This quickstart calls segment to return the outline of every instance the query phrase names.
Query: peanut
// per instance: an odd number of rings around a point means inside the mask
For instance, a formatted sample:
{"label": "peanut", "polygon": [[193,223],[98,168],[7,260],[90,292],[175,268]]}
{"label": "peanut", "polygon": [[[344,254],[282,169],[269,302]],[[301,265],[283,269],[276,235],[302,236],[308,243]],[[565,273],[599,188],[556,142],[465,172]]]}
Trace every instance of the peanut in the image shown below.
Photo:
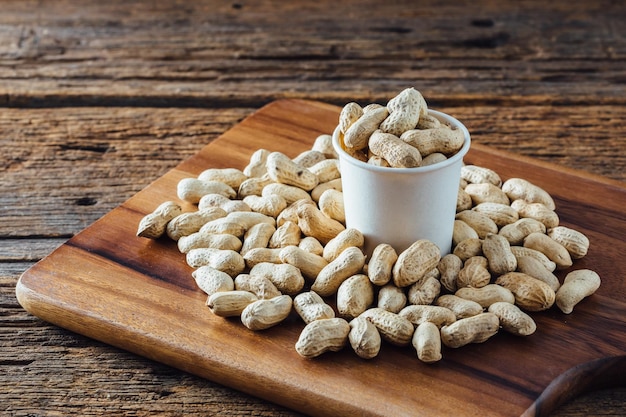
{"label": "peanut", "polygon": [[507,302],[512,304],[515,303],[515,297],[510,290],[502,286],[494,284],[489,284],[479,288],[469,287],[461,288],[455,292],[455,295],[464,299],[474,301],[481,305],[482,308],[487,308],[492,304],[498,302]]}
{"label": "peanut", "polygon": [[402,141],[416,148],[423,157],[427,157],[434,154],[438,153],[444,156],[448,155],[452,155],[459,151],[462,147],[465,139],[462,129],[453,129],[446,126],[441,127],[428,129],[414,129],[405,131],[400,137]]}
{"label": "peanut", "polygon": [[407,297],[405,293],[402,289],[397,287],[391,283],[389,283],[381,287],[378,292],[378,296],[377,307],[382,308],[386,310],[394,313],[398,313],[406,306],[407,302]]}
{"label": "peanut", "polygon": [[570,314],[576,305],[585,298],[593,294],[599,287],[601,283],[601,279],[597,273],[591,270],[585,269],[570,272],[565,278],[563,283],[556,294],[556,304],[561,311],[566,314]]}
{"label": "peanut", "polygon": [[138,227],[137,236],[153,239],[156,239],[160,237],[165,233],[168,222],[169,222],[180,214],[182,210],[181,206],[172,201],[168,201],[161,204],[152,212],[142,218],[139,223]]}
{"label": "peanut", "polygon": [[280,152],[272,152],[268,157],[266,163],[267,172],[270,178],[276,182],[279,183],[297,187],[306,191],[312,190],[319,182],[318,177],[306,168],[302,167],[295,163],[288,157],[284,154]]}
{"label": "peanut", "polygon": [[426,305],[430,304],[439,296],[441,289],[441,285],[439,279],[431,275],[427,275],[410,286],[408,291],[407,298],[410,303],[418,305],[421,304]]}
{"label": "peanut", "polygon": [[240,251],[242,247],[242,243],[240,239],[230,234],[216,234],[205,232],[197,232],[190,235],[180,237],[177,244],[179,251],[184,254],[188,253],[191,249],[200,248],[210,248],[227,250]]}
{"label": "peanut", "polygon": [[263,149],[259,149],[252,154],[248,165],[244,168],[243,172],[246,176],[251,177],[261,177],[267,173],[266,164],[267,159],[270,153],[270,151]]}
{"label": "peanut", "polygon": [[525,237],[534,232],[546,233],[546,226],[538,220],[530,218],[521,218],[513,223],[502,226],[498,233],[507,239],[511,245],[518,245],[522,243]]}
{"label": "peanut", "polygon": [[389,163],[382,157],[377,155],[375,155],[370,152],[368,155],[368,158],[367,163],[373,165],[383,167],[391,167]]}
{"label": "peanut", "polygon": [[515,295],[515,303],[524,310],[534,312],[546,310],[554,304],[555,300],[555,292],[549,285],[544,282],[525,274],[518,272],[510,272],[497,278],[495,283],[508,289]]}
{"label": "peanut", "polygon": [[339,161],[338,159],[325,159],[317,163],[309,168],[310,172],[317,176],[318,180],[318,185],[324,183],[335,180],[340,178]]}
{"label": "peanut", "polygon": [[271,248],[256,248],[248,250],[243,256],[245,263],[248,268],[252,268],[257,264],[265,262],[270,263],[277,264],[282,263],[280,256],[281,248],[269,249]]}
{"label": "peanut", "polygon": [[381,337],[388,342],[397,346],[405,346],[409,344],[413,335],[414,327],[412,323],[405,318],[399,315],[380,308],[374,307],[363,312],[361,316],[365,318],[374,324],[380,333]]}
{"label": "peanut", "polygon": [[517,260],[515,256],[511,251],[509,242],[503,236],[496,234],[488,234],[485,238],[482,245],[483,254],[488,259],[488,267],[491,273],[495,275],[500,275],[509,272],[515,271],[517,267]]}
{"label": "peanut", "polygon": [[494,221],[485,214],[477,211],[469,210],[465,210],[457,213],[455,218],[458,220],[462,220],[475,230],[478,235],[479,239],[484,239],[487,234],[498,234],[498,227]]}
{"label": "peanut", "polygon": [[522,336],[527,336],[533,334],[536,330],[536,324],[532,318],[518,307],[511,303],[502,301],[491,304],[488,309],[488,312],[495,314],[499,319],[501,327],[506,331],[515,335]]}
{"label": "peanut", "polygon": [[373,286],[366,275],[362,274],[357,274],[348,278],[339,285],[336,296],[336,303],[338,312],[340,316],[349,320],[358,316],[366,310],[373,303],[374,297],[374,293]]}
{"label": "peanut", "polygon": [[340,178],[333,180],[327,182],[321,183],[312,190],[310,194],[312,201],[319,202],[322,194],[328,190],[333,190],[337,191],[342,192],[343,189],[341,180]]}
{"label": "peanut", "polygon": [[226,217],[222,217],[224,218],[219,218],[206,223],[201,227],[198,233],[205,234],[229,234],[239,238],[243,237],[246,231],[244,225],[238,223]]}
{"label": "peanut", "polygon": [[486,258],[482,256],[474,256],[467,259],[459,272],[456,284],[457,288],[461,288],[470,286],[476,288],[484,287],[486,285],[491,281],[491,274],[487,268],[488,262]]}
{"label": "peanut", "polygon": [[328,189],[321,194],[318,201],[319,208],[322,213],[328,217],[341,223],[345,223],[345,212],[343,196],[343,192],[332,189]]}
{"label": "peanut", "polygon": [[287,204],[286,200],[282,196],[274,194],[263,196],[251,195],[247,196],[243,199],[243,203],[247,204],[251,210],[272,217],[277,217],[280,212],[286,208]]}
{"label": "peanut", "polygon": [[414,147],[406,143],[396,136],[390,133],[385,133],[380,130],[376,130],[370,137],[369,142],[369,148],[374,154],[383,158],[388,162],[391,167],[398,168],[411,168],[420,166],[422,158],[419,151]]}
{"label": "peanut", "polygon": [[423,157],[421,165],[422,166],[434,165],[434,164],[445,161],[448,158],[442,153],[436,152],[430,154]]}
{"label": "peanut", "polygon": [[445,325],[448,325],[456,321],[456,316],[454,312],[446,307],[431,305],[408,305],[401,310],[398,314],[407,319],[413,324],[417,326],[424,322],[431,322],[440,328]]}
{"label": "peanut", "polygon": [[438,128],[442,126],[442,123],[434,116],[430,114],[426,113],[427,114],[421,114],[417,125],[417,129],[433,129]]}
{"label": "peanut", "polygon": [[361,106],[355,102],[348,102],[342,109],[339,116],[339,121],[338,125],[341,132],[345,134],[350,126],[363,115],[363,110]]}
{"label": "peanut", "polygon": [[332,239],[345,229],[345,226],[341,223],[324,215],[315,205],[310,205],[300,205],[297,209],[298,223],[302,231],[305,236],[311,236],[317,238],[322,244],[326,244]]}
{"label": "peanut", "polygon": [[502,189],[512,201],[517,200],[523,200],[529,203],[541,203],[549,209],[551,210],[555,210],[555,204],[551,196],[546,191],[539,187],[524,179],[518,178],[511,178],[502,183]]}
{"label": "peanut", "polygon": [[460,319],[449,325],[441,328],[441,338],[444,345],[451,348],[458,348],[471,343],[480,343],[484,342],[497,333],[499,329],[499,318],[493,313],[486,312],[470,317]]}
{"label": "peanut", "polygon": [[292,265],[287,264],[260,263],[253,266],[250,270],[249,274],[252,276],[263,276],[271,281],[281,293],[289,295],[294,295],[300,292],[304,286],[305,282],[300,270]]}
{"label": "peanut", "polygon": [[335,259],[327,265],[320,271],[312,285],[311,289],[323,297],[329,296],[335,293],[343,281],[347,279],[351,276],[361,272],[365,263],[365,256],[359,248],[355,247],[351,247],[346,249]]}
{"label": "peanut", "polygon": [[563,246],[569,252],[572,259],[581,259],[586,255],[589,248],[589,239],[582,233],[576,230],[563,226],[558,226],[548,230],[548,236]]}
{"label": "peanut", "polygon": [[452,311],[458,319],[470,317],[479,314],[483,311],[483,307],[478,303],[471,300],[467,300],[452,294],[446,294],[438,297],[434,304],[437,306],[444,307]]}
{"label": "peanut", "polygon": [[461,242],[468,239],[479,239],[478,232],[467,223],[462,220],[456,219],[455,218],[453,228],[453,235],[452,239],[453,241],[453,245],[456,246]]}
{"label": "peanut", "polygon": [[266,174],[260,177],[251,177],[243,182],[240,186],[237,193],[239,199],[243,199],[248,196],[253,195],[261,196],[264,188],[266,186],[273,183],[272,179]]}
{"label": "peanut", "polygon": [[298,187],[290,185],[280,183],[276,183],[272,182],[263,187],[261,195],[263,196],[267,196],[275,194],[280,196],[284,198],[287,204],[290,205],[299,200],[303,199],[307,200],[311,200],[310,194],[306,191]]}
{"label": "peanut", "polygon": [[180,180],[177,187],[177,194],[180,199],[196,205],[204,195],[211,194],[220,194],[228,198],[234,198],[237,194],[233,188],[223,182],[217,181],[204,181],[194,178],[185,178]]}
{"label": "peanut", "polygon": [[466,186],[464,190],[471,198],[474,205],[478,205],[482,203],[494,203],[506,205],[510,205],[509,199],[505,193],[496,185],[489,183],[471,183]]}
{"label": "peanut", "polygon": [[440,274],[440,281],[443,287],[447,290],[451,292],[455,292],[457,288],[457,282],[459,273],[463,266],[463,261],[456,255],[452,253],[444,256],[439,262],[437,266]]}
{"label": "peanut", "polygon": [[370,280],[373,284],[381,286],[387,284],[391,279],[393,266],[397,260],[398,256],[395,250],[391,245],[382,243],[376,246],[374,249],[367,267],[367,274]]}
{"label": "peanut", "polygon": [[338,351],[344,348],[348,341],[348,336],[351,329],[349,324],[345,319],[339,318],[327,318],[313,321],[306,325],[302,331],[295,345],[295,348],[298,354],[305,358],[314,358],[319,356],[324,353],[331,351]]}
{"label": "peanut", "polygon": [[276,225],[276,222],[274,218],[263,214],[255,212],[238,211],[234,212],[228,213],[225,219],[228,221],[241,225],[244,229],[246,231],[256,224],[261,223],[267,223],[271,225]]}
{"label": "peanut", "polygon": [[297,246],[301,239],[301,232],[300,228],[297,224],[290,221],[287,221],[275,230],[275,231],[272,235],[268,244],[269,248],[283,248],[289,246]]}
{"label": "peanut", "polygon": [[322,256],[323,254],[324,247],[316,238],[308,236],[301,239],[298,247],[312,254],[318,255]]}
{"label": "peanut", "polygon": [[310,281],[314,281],[324,267],[328,266],[328,262],[321,256],[298,247],[294,246],[287,246],[280,251],[278,255],[281,262],[292,265],[300,270],[303,276]]}
{"label": "peanut", "polygon": [[518,211],[520,217],[525,218],[532,218],[541,222],[548,228],[553,228],[559,225],[559,218],[556,212],[541,203],[529,203],[524,200],[518,199],[511,202],[511,207]]}
{"label": "peanut", "polygon": [[[472,200],[469,194],[465,192],[464,187],[460,186],[457,194],[456,211],[457,213],[462,211],[471,209],[473,204]],[[461,180],[461,182],[463,181],[465,180]]]}
{"label": "peanut", "polygon": [[389,116],[381,122],[380,127],[382,131],[399,136],[407,130],[415,128],[421,115],[427,113],[427,105],[421,93],[413,88],[406,88],[396,96],[389,100],[386,107],[389,111]]}
{"label": "peanut", "polygon": [[359,151],[367,147],[369,139],[373,132],[377,130],[381,122],[390,114],[386,107],[379,107],[365,113],[354,122],[347,130],[344,134],[343,143],[347,149]]}
{"label": "peanut", "polygon": [[235,277],[245,269],[245,262],[243,258],[238,252],[231,250],[227,250],[208,248],[195,248],[186,253],[186,261],[189,266],[193,268],[197,268],[208,265],[215,269],[226,273],[232,277]]}
{"label": "peanut", "polygon": [[234,211],[251,211],[251,208],[245,203],[241,200],[233,200],[221,194],[210,193],[202,196],[199,201],[197,206],[199,211],[215,208],[219,208],[223,210],[227,214]]}
{"label": "peanut", "polygon": [[198,175],[197,179],[204,181],[218,181],[223,183],[229,186],[234,189],[238,189],[242,182],[249,178],[248,176],[238,169],[234,168],[210,168],[203,171]]}
{"label": "peanut", "polygon": [[464,262],[468,259],[475,256],[481,256],[483,252],[482,251],[482,241],[478,238],[469,238],[460,242],[455,246],[453,250],[453,254],[460,258]]}
{"label": "peanut", "polygon": [[370,359],[376,357],[380,351],[382,339],[379,332],[375,325],[373,324],[363,316],[359,316],[350,321],[350,331],[348,335],[350,344],[356,354],[363,359]]}
{"label": "peanut", "polygon": [[309,149],[299,154],[299,155],[292,159],[292,163],[293,162],[301,167],[305,168],[309,168],[313,166],[317,163],[327,159],[324,153],[318,150],[313,149]]}
{"label": "peanut", "polygon": [[537,250],[521,246],[511,246],[511,252],[515,255],[519,262],[520,257],[526,256],[531,257],[535,259],[541,263],[547,270],[551,272],[555,271],[556,267],[556,263],[552,261],[545,255],[541,252]]}
{"label": "peanut", "polygon": [[249,292],[255,295],[257,299],[270,299],[282,295],[282,294],[274,284],[274,283],[264,276],[258,275],[240,274],[234,279],[235,290]]}
{"label": "peanut", "polygon": [[311,205],[317,207],[314,201],[310,198],[306,199],[300,199],[290,204],[277,216],[276,221],[276,225],[280,226],[286,222],[290,221],[298,224],[298,219],[297,211],[301,205]]}
{"label": "peanut", "polygon": [[490,183],[499,187],[502,183],[500,176],[494,171],[488,168],[474,165],[464,165],[461,169],[461,178],[465,180],[469,183]]}
{"label": "peanut", "polygon": [[566,248],[547,235],[542,233],[535,232],[527,236],[524,240],[524,247],[536,250],[542,253],[555,263],[557,269],[564,269],[572,266],[573,262],[569,253]]}
{"label": "peanut", "polygon": [[364,237],[362,233],[356,229],[352,228],[348,228],[343,230],[336,236],[328,242],[324,248],[323,255],[324,259],[330,262],[337,258],[347,247],[355,247],[362,248],[364,243]]}
{"label": "peanut", "polygon": [[202,247],[190,249],[186,254],[186,263],[193,268],[203,269],[201,267],[208,266],[230,275],[231,277],[235,276],[243,270],[246,264],[242,264],[243,258],[234,250],[228,249],[208,248]]}
{"label": "peanut", "polygon": [[166,233],[170,239],[177,241],[182,237],[198,232],[204,224],[215,219],[226,216],[226,212],[224,210],[216,208],[191,212],[183,213],[177,216],[168,222],[166,228]]}
{"label": "peanut", "polygon": [[192,276],[199,288],[210,296],[211,295],[217,292],[226,291],[232,291],[234,288],[234,282],[231,276],[224,272],[209,266],[203,266],[192,272]]}
{"label": "peanut", "polygon": [[392,275],[394,284],[399,287],[406,287],[418,281],[428,272],[436,267],[441,257],[440,249],[433,243],[427,240],[421,239],[415,242],[400,254],[392,270]]}
{"label": "peanut", "polygon": [[339,158],[332,144],[332,136],[329,134],[323,134],[316,137],[312,146],[312,150],[318,151],[323,153],[326,158]]}
{"label": "peanut", "polygon": [[303,292],[297,295],[293,300],[294,309],[306,324],[308,324],[316,320],[335,318],[335,313],[331,306],[326,303],[318,294],[312,291],[308,292]]}
{"label": "peanut", "polygon": [[416,351],[419,360],[426,363],[431,363],[439,361],[442,359],[441,348],[441,337],[439,328],[433,323],[426,321],[417,326],[417,327],[412,338],[412,344]]}
{"label": "peanut", "polygon": [[521,256],[517,258],[518,271],[526,274],[542,281],[549,285],[555,292],[559,289],[560,285],[559,279],[550,271],[545,266],[545,265],[536,258],[529,256]]}
{"label": "peanut", "polygon": [[276,229],[273,225],[265,222],[261,222],[252,226],[245,232],[242,246],[239,253],[243,256],[249,251],[256,248],[266,248],[268,245]]}
{"label": "peanut", "polygon": [[245,308],[250,304],[258,299],[253,293],[246,291],[232,290],[234,291],[216,292],[209,296],[207,300],[207,305],[213,314],[222,317],[229,317],[240,316]]}
{"label": "peanut", "polygon": [[473,207],[473,210],[484,214],[496,223],[499,228],[505,227],[504,226],[515,222],[519,220],[519,213],[509,205],[504,203],[490,202],[482,202]]}
{"label": "peanut", "polygon": [[245,327],[254,331],[267,329],[280,323],[288,317],[292,308],[292,298],[288,295],[283,295],[267,300],[263,299],[255,301],[245,307],[241,314],[241,320]]}

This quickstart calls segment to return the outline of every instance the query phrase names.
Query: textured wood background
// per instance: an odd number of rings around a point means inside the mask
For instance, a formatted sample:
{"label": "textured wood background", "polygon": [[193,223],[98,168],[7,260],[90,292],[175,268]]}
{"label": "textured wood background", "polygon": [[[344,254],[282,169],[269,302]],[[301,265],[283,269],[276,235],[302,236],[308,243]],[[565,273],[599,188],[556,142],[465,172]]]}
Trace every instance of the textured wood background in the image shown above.
{"label": "textured wood background", "polygon": [[[0,315],[0,411],[9,415],[148,415],[295,416],[294,412],[52,326],[26,313],[15,300],[15,283],[24,270],[262,105],[282,97],[310,98],[340,105],[348,101],[383,102],[408,85],[421,90],[432,108],[453,113],[467,125],[475,142],[626,182],[626,68],[626,5],[611,1],[581,2],[562,1],[476,2],[419,1],[410,6],[389,2],[343,2],[217,1],[178,2],[0,1]],[[589,394],[559,409],[558,416],[626,415],[626,387]]]}

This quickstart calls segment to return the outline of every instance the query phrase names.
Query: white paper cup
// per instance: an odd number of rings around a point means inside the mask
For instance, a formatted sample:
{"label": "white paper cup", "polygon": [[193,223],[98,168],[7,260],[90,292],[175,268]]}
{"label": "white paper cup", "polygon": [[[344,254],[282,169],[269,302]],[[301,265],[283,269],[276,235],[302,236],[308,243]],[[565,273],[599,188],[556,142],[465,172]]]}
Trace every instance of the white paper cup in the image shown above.
{"label": "white paper cup", "polygon": [[463,157],[470,148],[470,135],[466,127],[458,120],[446,114],[429,109],[429,113],[444,122],[463,131],[465,139],[464,144],[460,151],[446,160],[432,165],[414,168],[393,168],[376,166],[357,160],[344,151],[341,145],[338,127],[333,133],[333,146],[339,157],[347,227],[359,230],[365,237],[364,252],[369,256],[377,245],[383,243],[390,244],[399,254],[417,240],[426,239],[434,243],[440,248],[442,256],[451,252],[453,230]]}

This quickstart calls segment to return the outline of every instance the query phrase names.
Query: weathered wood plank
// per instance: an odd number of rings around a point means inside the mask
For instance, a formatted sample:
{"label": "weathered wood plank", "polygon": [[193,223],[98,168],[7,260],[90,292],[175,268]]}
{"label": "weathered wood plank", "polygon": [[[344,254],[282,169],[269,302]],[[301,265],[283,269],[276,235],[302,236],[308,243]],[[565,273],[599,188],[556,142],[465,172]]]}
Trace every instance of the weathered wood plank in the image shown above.
{"label": "weathered wood plank", "polygon": [[102,4],[87,2],[3,2],[0,38],[0,104],[15,106],[52,106],[77,104],[142,105],[230,105],[259,106],[277,98],[305,97],[336,103],[352,98],[387,97],[407,84],[417,86],[434,98],[447,103],[462,99],[477,102],[514,100],[623,103],[626,48],[623,22],[626,18],[626,7],[618,2],[514,2],[509,4],[426,1],[412,4],[371,2],[321,2],[290,6],[270,1],[240,3],[194,2],[181,8],[177,3],[128,3],[119,0]]}
{"label": "weathered wood plank", "polygon": [[[624,181],[624,128],[626,33],[626,7],[623,3],[604,0],[593,2],[450,2],[426,0],[408,7],[402,2],[281,2],[263,0],[252,2],[92,2],[80,0],[36,1],[1,0],[0,8],[0,173],[0,387],[0,413],[11,415],[166,415],[297,416],[290,411],[41,322],[22,310],[13,293],[19,274],[66,239],[94,221],[252,111],[277,98],[304,97],[343,105],[347,100],[382,101],[409,84],[423,90],[434,108],[447,109],[469,125],[477,142],[600,174]],[[586,395],[556,413],[559,417],[589,415],[626,415],[623,389]],[[21,113],[5,107],[31,107]],[[171,110],[170,106],[195,109]],[[73,169],[75,178],[65,179]]]}

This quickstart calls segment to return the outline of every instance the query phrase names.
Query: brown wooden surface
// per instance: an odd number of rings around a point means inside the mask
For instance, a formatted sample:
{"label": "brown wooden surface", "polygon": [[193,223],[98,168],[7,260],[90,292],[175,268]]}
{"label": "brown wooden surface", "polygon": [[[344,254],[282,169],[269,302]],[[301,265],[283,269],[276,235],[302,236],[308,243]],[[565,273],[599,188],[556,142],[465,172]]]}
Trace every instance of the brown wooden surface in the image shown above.
{"label": "brown wooden surface", "polygon": [[[366,2],[203,2],[183,3],[172,2],[0,1],[0,250],[0,411],[10,415],[298,415],[292,411],[50,325],[25,312],[15,300],[15,285],[20,274],[49,253],[245,117],[275,98],[294,97],[317,99],[340,105],[354,99],[364,103],[385,100],[409,84],[421,90],[434,108],[452,113],[467,124],[476,143],[626,181],[624,88],[626,47],[625,6],[613,1],[583,2],[417,2],[412,6]],[[626,390],[622,387],[586,394],[556,411],[555,416],[626,415]]]}

